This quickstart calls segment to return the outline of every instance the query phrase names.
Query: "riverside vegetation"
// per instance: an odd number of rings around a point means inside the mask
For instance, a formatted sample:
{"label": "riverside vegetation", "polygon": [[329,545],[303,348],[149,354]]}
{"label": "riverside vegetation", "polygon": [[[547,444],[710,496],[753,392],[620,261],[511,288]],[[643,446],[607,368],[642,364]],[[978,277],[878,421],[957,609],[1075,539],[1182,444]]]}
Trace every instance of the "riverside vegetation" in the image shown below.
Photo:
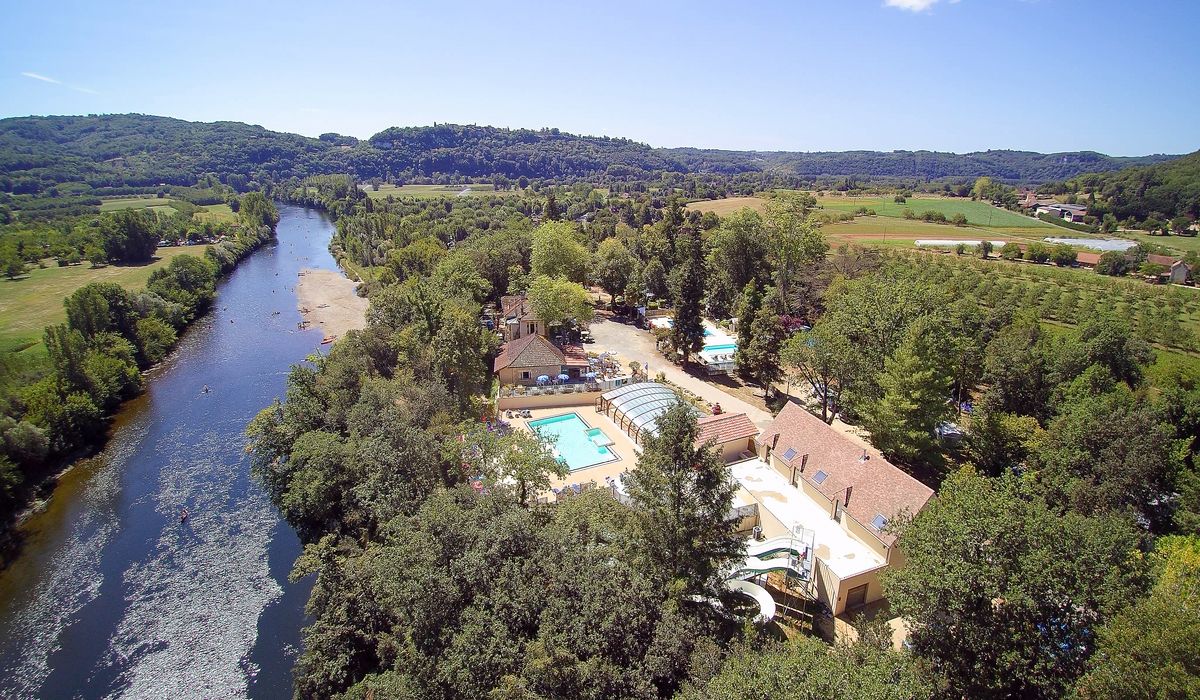
{"label": "riverside vegetation", "polygon": [[[124,401],[142,389],[142,371],[163,359],[187,325],[204,313],[214,298],[217,279],[272,236],[279,217],[272,202],[259,192],[242,196],[238,224],[217,226],[221,240],[205,249],[203,257],[180,255],[150,274],[144,291],[129,291],[114,283],[89,283],[78,288],[64,300],[67,322],[47,327],[43,337],[46,355],[29,358],[6,352],[2,389],[3,414],[0,418],[0,515],[6,527],[50,470],[72,456],[94,448],[102,441],[107,418]],[[183,225],[174,217],[163,217],[146,211],[120,211],[66,228],[60,253],[71,257],[78,251],[70,244],[76,234],[103,247],[105,258],[137,263],[151,258],[161,237]],[[20,241],[37,234],[24,230],[15,235]]]}

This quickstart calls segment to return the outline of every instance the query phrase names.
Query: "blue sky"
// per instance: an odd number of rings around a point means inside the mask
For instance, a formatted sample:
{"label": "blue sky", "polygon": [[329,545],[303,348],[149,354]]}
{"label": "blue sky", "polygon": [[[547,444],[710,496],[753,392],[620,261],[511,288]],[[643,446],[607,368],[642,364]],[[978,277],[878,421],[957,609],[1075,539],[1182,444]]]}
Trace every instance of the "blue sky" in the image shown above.
{"label": "blue sky", "polygon": [[105,2],[6,3],[0,10],[8,30],[0,47],[0,116],[139,112],[199,120],[236,120],[311,135],[332,131],[366,137],[389,126],[452,122],[535,128],[549,125],[577,133],[624,136],[656,145],[770,150],[927,149],[962,152],[992,148],[1095,150],[1116,155],[1189,152],[1200,148],[1200,50],[1195,40],[1200,4],[1191,0],[820,0],[784,2],[481,2],[363,3],[212,1],[181,3]]}

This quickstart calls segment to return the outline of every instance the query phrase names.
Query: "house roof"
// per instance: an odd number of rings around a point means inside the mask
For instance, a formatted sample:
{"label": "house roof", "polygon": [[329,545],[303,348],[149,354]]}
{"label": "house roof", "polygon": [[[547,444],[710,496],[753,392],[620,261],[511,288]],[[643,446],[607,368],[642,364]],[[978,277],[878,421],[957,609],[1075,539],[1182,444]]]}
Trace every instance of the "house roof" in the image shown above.
{"label": "house roof", "polygon": [[701,417],[698,421],[699,431],[695,443],[699,445],[711,442],[720,445],[757,436],[758,432],[757,428],[744,413],[712,415]]}
{"label": "house roof", "polygon": [[525,295],[507,295],[501,297],[501,312],[506,321],[510,322],[531,321],[540,320],[534,312],[531,304]]}
{"label": "house roof", "polygon": [[1163,265],[1169,267],[1179,260],[1178,258],[1171,256],[1155,254],[1151,254],[1147,255],[1147,262]]}
{"label": "house roof", "polygon": [[847,513],[890,546],[896,538],[874,526],[877,516],[889,520],[906,511],[914,514],[922,509],[934,495],[933,490],[886,460],[879,453],[869,452],[797,404],[788,403],[759,438],[759,442],[771,447],[775,456],[787,464],[805,467],[800,476],[829,498],[841,500]]}
{"label": "house roof", "polygon": [[589,367],[589,361],[586,351],[581,346],[575,345],[565,345],[560,348],[563,355],[563,360],[562,364],[565,366],[577,367]]}
{"label": "house roof", "polygon": [[1098,264],[1101,258],[1101,253],[1092,253],[1080,251],[1076,253],[1076,262],[1079,264],[1090,265],[1094,266]]}
{"label": "house roof", "polygon": [[516,340],[510,341],[504,344],[494,362],[494,373],[506,368],[536,368],[550,366],[561,366],[565,359],[562,351],[551,342],[540,335],[532,334]]}

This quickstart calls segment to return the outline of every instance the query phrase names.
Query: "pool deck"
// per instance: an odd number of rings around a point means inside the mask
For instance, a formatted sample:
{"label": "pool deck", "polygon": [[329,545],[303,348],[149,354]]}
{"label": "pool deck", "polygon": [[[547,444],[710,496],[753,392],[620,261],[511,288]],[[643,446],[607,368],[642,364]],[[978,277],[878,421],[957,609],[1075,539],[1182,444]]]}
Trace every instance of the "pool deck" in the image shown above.
{"label": "pool deck", "polygon": [[591,403],[587,405],[534,409],[530,409],[531,418],[513,418],[509,422],[520,429],[531,432],[528,422],[571,413],[575,413],[592,428],[600,428],[614,444],[609,448],[616,452],[617,459],[612,461],[568,472],[565,478],[551,477],[551,486],[558,488],[571,484],[594,481],[597,486],[604,486],[606,477],[617,478],[622,472],[632,470],[636,465],[640,450],[626,434],[609,418],[597,412]]}

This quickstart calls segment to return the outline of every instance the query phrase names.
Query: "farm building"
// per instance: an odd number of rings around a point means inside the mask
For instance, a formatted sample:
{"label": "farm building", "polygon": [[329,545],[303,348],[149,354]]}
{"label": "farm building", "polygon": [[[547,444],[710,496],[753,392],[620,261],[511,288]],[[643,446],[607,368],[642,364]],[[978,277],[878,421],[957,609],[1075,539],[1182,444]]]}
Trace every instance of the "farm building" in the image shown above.
{"label": "farm building", "polygon": [[1170,266],[1170,282],[1173,284],[1182,284],[1186,282],[1190,274],[1190,269],[1188,265],[1182,261],[1176,259]]}

